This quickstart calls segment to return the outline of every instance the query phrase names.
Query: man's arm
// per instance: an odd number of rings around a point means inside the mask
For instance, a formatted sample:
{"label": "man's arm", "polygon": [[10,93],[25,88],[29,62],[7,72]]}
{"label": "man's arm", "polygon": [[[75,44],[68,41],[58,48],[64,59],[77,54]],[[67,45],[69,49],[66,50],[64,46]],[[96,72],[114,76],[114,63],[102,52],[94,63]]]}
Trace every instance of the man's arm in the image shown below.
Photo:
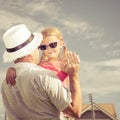
{"label": "man's arm", "polygon": [[77,73],[73,73],[75,74],[71,76],[70,77],[70,88],[72,100],[72,102],[63,112],[71,116],[71,117],[75,117],[79,118],[81,116],[82,104],[82,97],[81,92],[80,83],[78,75],[75,75]]}

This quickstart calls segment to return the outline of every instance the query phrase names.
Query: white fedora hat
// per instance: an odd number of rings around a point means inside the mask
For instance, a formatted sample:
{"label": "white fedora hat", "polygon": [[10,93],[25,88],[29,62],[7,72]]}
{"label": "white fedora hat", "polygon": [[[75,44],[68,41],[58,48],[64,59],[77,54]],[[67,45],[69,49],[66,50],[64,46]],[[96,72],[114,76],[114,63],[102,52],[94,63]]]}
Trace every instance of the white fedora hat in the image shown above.
{"label": "white fedora hat", "polygon": [[3,40],[5,44],[6,48],[6,50],[3,55],[3,58],[4,62],[10,62],[16,60],[18,58],[24,57],[25,56],[29,54],[38,47],[43,39],[43,37],[41,33],[31,33],[27,27],[23,24],[18,24],[20,25],[16,25],[12,27],[5,32],[3,36]]}

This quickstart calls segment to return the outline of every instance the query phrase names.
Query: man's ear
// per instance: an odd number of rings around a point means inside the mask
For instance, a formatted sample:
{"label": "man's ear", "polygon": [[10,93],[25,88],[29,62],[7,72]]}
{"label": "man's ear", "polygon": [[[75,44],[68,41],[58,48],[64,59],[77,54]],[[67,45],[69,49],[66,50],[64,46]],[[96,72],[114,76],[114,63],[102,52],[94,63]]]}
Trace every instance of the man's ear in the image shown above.
{"label": "man's ear", "polygon": [[36,49],[29,54],[29,55],[33,57],[35,54]]}
{"label": "man's ear", "polygon": [[32,51],[29,55],[29,57],[32,57],[33,56],[33,52]]}

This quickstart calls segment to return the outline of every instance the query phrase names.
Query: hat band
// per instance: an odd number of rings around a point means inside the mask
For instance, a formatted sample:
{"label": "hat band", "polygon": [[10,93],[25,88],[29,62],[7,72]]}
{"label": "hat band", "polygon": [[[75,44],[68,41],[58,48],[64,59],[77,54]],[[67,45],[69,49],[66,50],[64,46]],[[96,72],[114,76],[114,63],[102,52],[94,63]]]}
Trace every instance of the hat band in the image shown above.
{"label": "hat band", "polygon": [[31,32],[31,35],[28,40],[27,40],[23,43],[13,48],[8,49],[10,48],[6,48],[7,52],[14,52],[22,48],[28,44],[33,40],[34,36]]}

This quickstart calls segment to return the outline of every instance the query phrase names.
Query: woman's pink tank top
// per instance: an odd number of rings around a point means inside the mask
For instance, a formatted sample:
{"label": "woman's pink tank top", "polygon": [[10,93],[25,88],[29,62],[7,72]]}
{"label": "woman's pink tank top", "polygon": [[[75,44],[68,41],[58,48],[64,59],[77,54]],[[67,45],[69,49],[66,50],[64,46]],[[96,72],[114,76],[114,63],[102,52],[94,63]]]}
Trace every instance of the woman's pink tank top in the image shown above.
{"label": "woman's pink tank top", "polygon": [[62,82],[65,87],[67,87],[69,83],[69,78],[68,74],[62,71],[61,70],[60,66],[60,62],[56,61],[53,63],[47,62],[43,62],[39,64],[40,66],[46,69],[53,71],[56,75]]}

